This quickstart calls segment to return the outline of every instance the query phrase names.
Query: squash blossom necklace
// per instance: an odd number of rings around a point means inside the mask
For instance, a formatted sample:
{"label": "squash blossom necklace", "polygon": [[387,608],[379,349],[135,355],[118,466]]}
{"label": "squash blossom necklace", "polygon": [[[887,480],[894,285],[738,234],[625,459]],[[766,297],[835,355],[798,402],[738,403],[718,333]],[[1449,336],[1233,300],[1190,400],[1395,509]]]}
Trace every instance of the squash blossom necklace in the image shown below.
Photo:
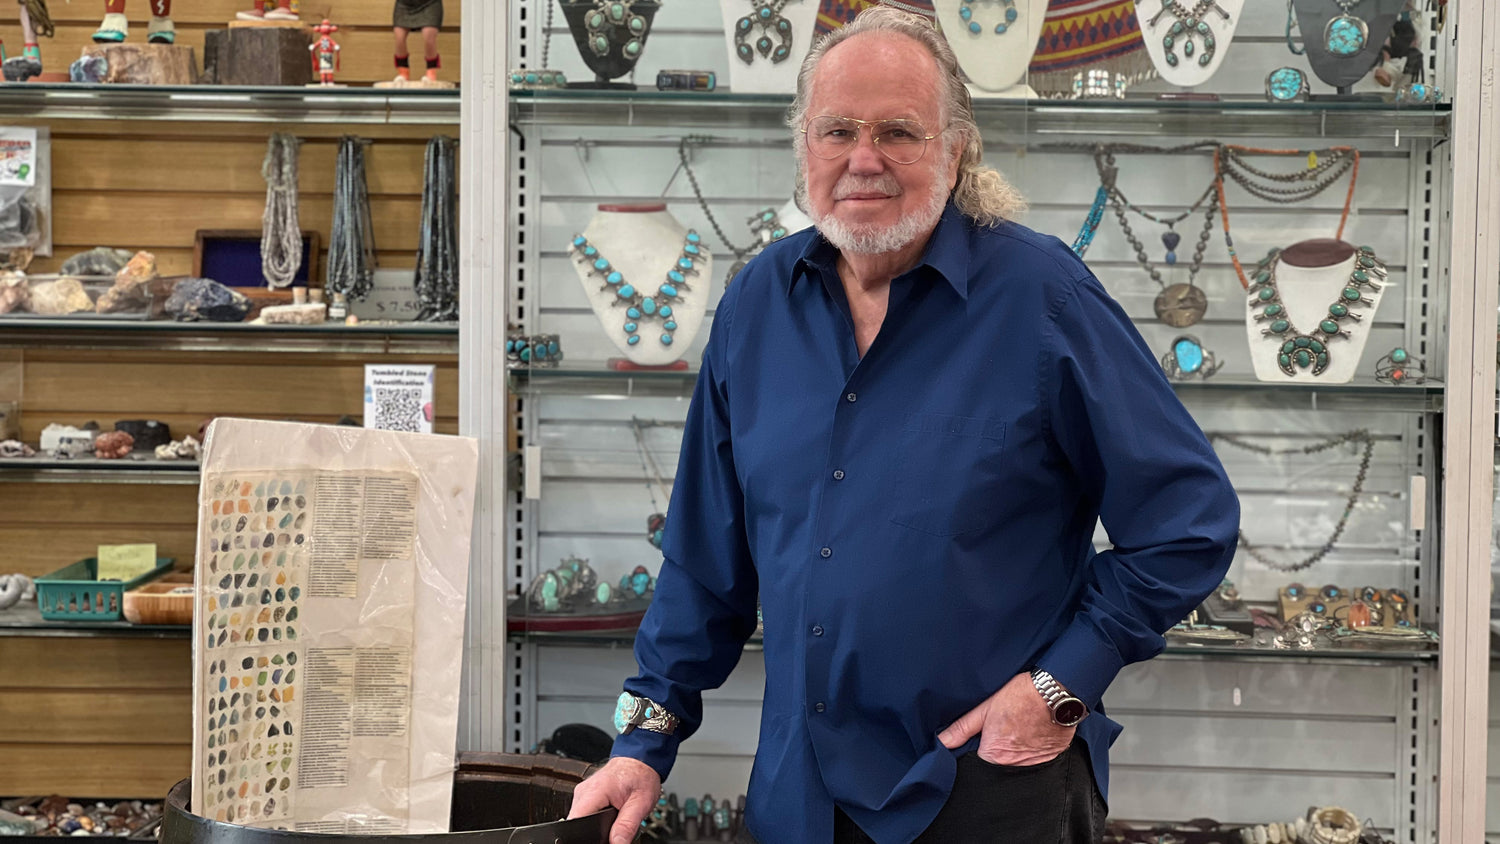
{"label": "squash blossom necklace", "polygon": [[674,318],[673,302],[681,302],[680,291],[690,289],[685,276],[698,274],[696,263],[702,256],[701,237],[691,229],[685,237],[682,251],[654,293],[645,295],[626,279],[581,233],[572,239],[569,250],[587,261],[589,275],[601,276],[605,283],[604,290],[613,289],[615,294],[614,305],[626,307],[626,320],[623,326],[629,346],[640,344],[642,323],[648,319],[660,320],[663,333],[659,335],[659,343],[670,347],[678,325]]}
{"label": "squash blossom necklace", "polygon": [[1293,324],[1279,293],[1276,275],[1281,255],[1281,250],[1274,250],[1257,267],[1249,293],[1252,306],[1263,308],[1255,317],[1256,321],[1270,323],[1261,333],[1265,336],[1275,336],[1285,339],[1277,351],[1277,365],[1287,376],[1295,376],[1299,370],[1310,370],[1313,376],[1321,375],[1330,363],[1329,341],[1350,335],[1340,327],[1343,321],[1359,321],[1362,317],[1351,309],[1355,305],[1371,306],[1375,303],[1364,296],[1363,288],[1375,292],[1381,288],[1371,277],[1386,277],[1385,266],[1375,255],[1370,246],[1360,247],[1350,277],[1314,331],[1305,334]]}

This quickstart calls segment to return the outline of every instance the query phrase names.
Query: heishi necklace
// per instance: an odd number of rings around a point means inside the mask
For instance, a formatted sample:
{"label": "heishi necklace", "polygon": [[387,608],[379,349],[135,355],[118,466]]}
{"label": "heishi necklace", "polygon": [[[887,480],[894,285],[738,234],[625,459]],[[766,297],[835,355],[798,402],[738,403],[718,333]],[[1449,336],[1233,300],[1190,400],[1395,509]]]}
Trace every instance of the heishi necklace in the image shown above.
{"label": "heishi necklace", "polygon": [[[790,0],[751,0],[752,13],[738,19],[735,25],[734,36],[736,55],[747,65],[753,63],[755,50],[773,63],[783,62],[790,56],[793,34],[791,22],[780,13]],[[753,51],[748,41],[755,26],[761,27],[761,35],[755,42]],[[773,32],[780,43],[773,44],[771,37]]]}
{"label": "heishi necklace", "polygon": [[[1003,21],[996,24],[993,29],[994,33],[998,35],[1005,35],[1011,26],[1015,24],[1019,16],[1015,0],[997,0],[1004,8]],[[977,0],[962,0],[962,4],[959,10],[959,14],[969,32],[973,35],[979,35],[984,32],[985,27],[973,19],[974,14],[973,5]]]}
{"label": "heishi necklace", "polygon": [[1180,62],[1175,49],[1180,45],[1184,59],[1192,60],[1196,51],[1192,38],[1197,37],[1202,41],[1202,53],[1197,60],[1198,65],[1205,67],[1210,64],[1217,50],[1217,41],[1204,16],[1210,11],[1217,11],[1226,22],[1231,19],[1229,13],[1219,6],[1216,0],[1199,0],[1190,11],[1177,0],[1163,0],[1161,9],[1147,23],[1154,29],[1163,16],[1170,13],[1175,19],[1162,41],[1167,65],[1177,67]]}
{"label": "heishi necklace", "polygon": [[690,289],[686,279],[687,274],[697,276],[696,261],[702,257],[701,237],[690,229],[685,237],[682,251],[655,293],[647,296],[627,282],[621,272],[613,268],[611,264],[587,238],[580,234],[571,239],[570,250],[588,262],[588,274],[602,276],[606,286],[600,290],[613,289],[616,296],[612,304],[625,307],[627,320],[624,324],[628,345],[635,346],[640,342],[640,323],[649,318],[662,320],[661,344],[670,346],[677,326],[671,302],[681,302],[680,291]]}
{"label": "heishi necklace", "polygon": [[1367,21],[1350,14],[1351,9],[1363,0],[1334,0],[1343,12],[1329,20],[1324,33],[1324,47],[1331,55],[1348,58],[1358,55],[1367,45],[1369,33]]}
{"label": "heishi necklace", "polygon": [[1280,295],[1276,275],[1281,256],[1281,250],[1274,251],[1258,266],[1250,292],[1251,307],[1262,307],[1262,311],[1255,316],[1255,321],[1270,323],[1262,332],[1262,336],[1274,336],[1286,339],[1278,349],[1277,366],[1288,376],[1295,376],[1299,370],[1310,370],[1313,376],[1321,375],[1330,364],[1329,340],[1350,336],[1339,324],[1346,320],[1358,322],[1362,317],[1350,308],[1357,305],[1374,306],[1374,302],[1364,296],[1362,287],[1376,293],[1381,289],[1371,276],[1386,277],[1385,267],[1369,246],[1359,248],[1350,277],[1313,332],[1304,333],[1293,324]]}
{"label": "heishi necklace", "polygon": [[[1358,177],[1360,158],[1359,150],[1352,147],[1334,147],[1318,153],[1301,150],[1267,149],[1222,144],[1215,149],[1216,188],[1227,248],[1236,273],[1243,287],[1249,289],[1250,282],[1239,259],[1231,232],[1228,207],[1225,200],[1224,177],[1228,176],[1254,196],[1273,203],[1289,204],[1313,198],[1335,184],[1347,172],[1351,174],[1336,238],[1341,240],[1351,209],[1353,196]],[[1244,160],[1242,154],[1253,154],[1287,156],[1308,156],[1310,167],[1300,172],[1285,174],[1273,174],[1254,167]],[[1256,178],[1290,187],[1274,186],[1257,183]]]}

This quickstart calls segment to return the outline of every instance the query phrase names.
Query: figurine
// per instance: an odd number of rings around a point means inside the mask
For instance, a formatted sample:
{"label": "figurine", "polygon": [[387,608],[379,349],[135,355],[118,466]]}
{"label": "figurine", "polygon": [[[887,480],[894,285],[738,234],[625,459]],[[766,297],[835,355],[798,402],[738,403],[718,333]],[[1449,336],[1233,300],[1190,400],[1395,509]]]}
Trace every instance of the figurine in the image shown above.
{"label": "figurine", "polygon": [[424,84],[438,82],[437,71],[442,67],[437,41],[443,21],[444,12],[442,0],[395,0],[393,11],[393,28],[395,39],[394,61],[397,72],[396,82],[410,82],[408,37],[412,30],[421,30],[423,43],[425,71],[423,79]]}
{"label": "figurine", "polygon": [[309,47],[312,57],[313,69],[319,76],[318,86],[334,86],[334,73],[341,68],[340,52],[342,47],[330,36],[339,29],[326,18],[312,30],[320,35],[319,39]]}
{"label": "figurine", "polygon": [[[126,0],[105,0],[105,16],[98,31],[93,34],[92,38],[95,43],[121,43],[126,39],[128,32],[128,21],[125,14]],[[167,44],[175,44],[175,28],[170,16],[171,0],[147,0],[152,16],[148,26],[147,39],[148,43]]]}
{"label": "figurine", "polygon": [[271,8],[266,8],[269,3],[262,0],[253,0],[253,6],[250,10],[237,12],[236,16],[238,20],[255,21],[299,21],[300,17],[291,7],[292,0],[275,0],[275,6]]}
{"label": "figurine", "polygon": [[19,8],[19,18],[23,35],[23,53],[15,57],[8,57],[0,40],[0,62],[3,66],[3,76],[6,81],[25,81],[40,74],[42,70],[40,51],[37,40],[38,35],[53,36],[55,29],[49,15],[45,0],[17,0]]}

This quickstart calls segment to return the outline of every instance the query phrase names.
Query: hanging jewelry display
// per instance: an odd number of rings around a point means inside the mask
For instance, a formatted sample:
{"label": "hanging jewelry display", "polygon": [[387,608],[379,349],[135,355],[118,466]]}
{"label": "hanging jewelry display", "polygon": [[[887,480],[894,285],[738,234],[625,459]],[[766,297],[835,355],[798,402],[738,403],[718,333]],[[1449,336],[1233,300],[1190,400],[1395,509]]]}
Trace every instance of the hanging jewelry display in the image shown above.
{"label": "hanging jewelry display", "polygon": [[1331,54],[1343,58],[1356,56],[1364,49],[1368,41],[1369,29],[1367,22],[1361,18],[1351,15],[1351,10],[1363,0],[1332,0],[1342,9],[1342,14],[1331,18],[1325,28],[1323,44],[1326,51]]}
{"label": "hanging jewelry display", "polygon": [[[1350,177],[1340,221],[1335,238],[1342,239],[1350,212],[1359,170],[1360,152],[1354,147],[1335,147],[1317,152],[1301,150],[1265,149],[1231,145],[1221,145],[1215,148],[1214,157],[1216,175],[1215,184],[1226,244],[1232,264],[1243,287],[1248,290],[1250,281],[1238,256],[1233,239],[1224,189],[1225,176],[1234,181],[1255,197],[1277,204],[1294,204],[1317,196],[1339,181],[1347,171]],[[1244,159],[1246,154],[1306,157],[1309,165],[1305,170],[1291,173],[1272,173],[1259,169]]]}
{"label": "hanging jewelry display", "polygon": [[1230,20],[1230,15],[1214,0],[1199,0],[1190,10],[1177,0],[1163,0],[1161,9],[1149,20],[1148,25],[1154,30],[1162,18],[1169,14],[1175,19],[1162,40],[1166,63],[1174,68],[1181,62],[1175,50],[1180,46],[1184,60],[1192,61],[1197,51],[1193,39],[1198,38],[1202,44],[1202,51],[1196,60],[1199,65],[1205,67],[1210,64],[1217,49],[1217,41],[1210,26],[1204,18],[1210,10],[1218,12],[1226,22]]}
{"label": "hanging jewelry display", "polygon": [[626,308],[626,320],[623,327],[627,335],[627,343],[632,346],[641,342],[641,324],[648,319],[661,321],[662,333],[658,338],[660,344],[670,346],[673,342],[673,333],[677,328],[672,303],[681,301],[680,291],[690,289],[686,276],[697,276],[696,262],[702,257],[701,237],[690,229],[685,238],[682,250],[656,291],[648,295],[631,283],[581,234],[575,235],[570,245],[570,250],[579,254],[589,263],[588,274],[602,277],[607,288],[613,288],[616,295],[614,305]]}
{"label": "hanging jewelry display", "polygon": [[1381,382],[1395,385],[1406,384],[1421,384],[1425,382],[1425,361],[1421,358],[1411,354],[1403,348],[1397,347],[1377,361],[1375,373],[1376,379]]}
{"label": "hanging jewelry display", "polygon": [[[781,63],[790,56],[793,34],[791,22],[780,13],[790,0],[749,0],[752,8],[750,13],[738,19],[735,25],[734,36],[736,56],[747,65],[753,63],[755,52],[775,63]],[[753,50],[750,41],[751,36],[756,27],[760,27],[760,36],[755,39]],[[773,43],[772,34],[776,36],[777,41]]]}
{"label": "hanging jewelry display", "polygon": [[721,242],[736,257],[725,278],[726,288],[751,258],[768,244],[784,238],[789,232],[779,219],[777,211],[772,208],[764,209],[746,220],[757,242],[750,246],[741,248],[731,242],[707,203],[695,174],[689,162],[688,144],[694,139],[684,138],[679,141],[678,148],[680,167],[687,176],[698,205]]}
{"label": "hanging jewelry display", "polygon": [[1277,365],[1284,374],[1294,376],[1300,370],[1310,370],[1313,376],[1321,375],[1329,365],[1332,353],[1327,344],[1333,339],[1350,336],[1341,327],[1341,322],[1361,320],[1361,316],[1350,308],[1360,305],[1371,306],[1375,303],[1364,296],[1363,290],[1380,291],[1380,286],[1372,278],[1386,276],[1385,267],[1370,247],[1361,247],[1348,281],[1328,308],[1315,330],[1304,333],[1294,325],[1282,301],[1277,284],[1277,270],[1281,254],[1279,250],[1273,252],[1257,266],[1249,293],[1252,306],[1262,308],[1254,320],[1268,323],[1261,335],[1284,338],[1285,342],[1278,348]]}
{"label": "hanging jewelry display", "polygon": [[424,185],[422,197],[421,228],[414,277],[414,286],[421,308],[416,318],[420,321],[452,321],[458,319],[458,288],[459,278],[456,212],[456,139],[437,135],[429,141],[426,148]]}
{"label": "hanging jewelry display", "polygon": [[645,443],[644,427],[660,424],[648,422],[633,416],[630,423],[637,446],[643,472],[646,478],[646,485],[653,509],[653,513],[647,517],[647,538],[651,545],[660,550],[664,534],[666,515],[658,501],[656,493],[660,491],[662,500],[670,501],[670,494],[666,488],[663,475]]}
{"label": "hanging jewelry display", "polygon": [[340,140],[337,158],[332,221],[325,280],[325,287],[330,295],[337,293],[350,300],[362,300],[372,290],[374,269],[376,265],[376,251],[365,170],[364,147],[369,142],[354,136],[342,136]]}
{"label": "hanging jewelry display", "polygon": [[263,277],[271,288],[284,288],[292,285],[303,261],[303,241],[298,214],[298,166],[300,141],[292,135],[278,132],[271,135],[262,168],[262,175],[267,184],[266,206],[263,215],[263,231],[260,249]]}
{"label": "hanging jewelry display", "polygon": [[1096,191],[1094,200],[1083,224],[1071,247],[1072,251],[1082,259],[1091,245],[1103,218],[1105,208],[1109,198],[1109,188],[1102,184]]}
{"label": "hanging jewelry display", "polygon": [[1182,335],[1174,339],[1170,350],[1160,361],[1168,377],[1173,380],[1185,380],[1196,377],[1206,379],[1215,374],[1223,365],[1212,352],[1205,349],[1197,337],[1190,335]]}
{"label": "hanging jewelry display", "polygon": [[[993,32],[997,35],[1005,35],[1011,27],[1017,22],[1019,15],[1015,0],[991,0],[999,3],[1003,9],[1002,20],[993,26]],[[964,22],[967,29],[972,35],[979,35],[985,32],[986,27],[973,19],[975,0],[961,0],[962,4],[959,10],[960,17]],[[986,0],[976,0],[983,4]]]}
{"label": "hanging jewelry display", "polygon": [[1311,555],[1295,563],[1285,563],[1269,558],[1240,531],[1238,543],[1250,556],[1273,570],[1284,572],[1294,572],[1308,569],[1328,555],[1334,548],[1344,532],[1362,491],[1373,455],[1374,439],[1367,430],[1359,429],[1300,448],[1276,449],[1255,444],[1229,434],[1209,433],[1209,442],[1223,442],[1246,451],[1264,456],[1274,457],[1295,455],[1308,456],[1332,449],[1347,443],[1357,443],[1362,445],[1360,464],[1342,514],[1327,540]]}
{"label": "hanging jewelry display", "polygon": [[[1217,202],[1216,183],[1212,180],[1197,200],[1186,210],[1172,217],[1159,216],[1130,201],[1118,187],[1118,168],[1115,161],[1115,152],[1159,152],[1178,154],[1217,148],[1214,142],[1198,142],[1168,149],[1128,145],[1100,145],[1095,147],[1094,158],[1102,186],[1107,187],[1111,205],[1124,235],[1134,251],[1138,263],[1161,289],[1153,305],[1158,319],[1165,324],[1178,328],[1188,327],[1200,321],[1207,311],[1207,296],[1194,283],[1201,268],[1214,223]],[[1173,227],[1206,207],[1204,222],[1188,273],[1188,282],[1168,286],[1146,252],[1143,242],[1136,236],[1128,218],[1127,210],[1167,228],[1161,237],[1165,251],[1165,264],[1177,264],[1176,250],[1182,239]]]}

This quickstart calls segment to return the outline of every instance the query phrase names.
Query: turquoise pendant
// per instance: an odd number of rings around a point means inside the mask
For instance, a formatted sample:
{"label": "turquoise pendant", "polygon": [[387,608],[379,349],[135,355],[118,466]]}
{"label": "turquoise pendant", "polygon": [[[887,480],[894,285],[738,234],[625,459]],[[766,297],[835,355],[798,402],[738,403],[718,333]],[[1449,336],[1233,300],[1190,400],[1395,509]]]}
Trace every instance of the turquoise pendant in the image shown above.
{"label": "turquoise pendant", "polygon": [[1325,28],[1324,39],[1325,49],[1331,54],[1341,57],[1352,57],[1359,54],[1368,44],[1368,24],[1359,18],[1344,14],[1330,20]]}
{"label": "turquoise pendant", "polygon": [[1191,338],[1184,337],[1177,340],[1173,347],[1173,353],[1180,371],[1187,374],[1193,374],[1200,370],[1204,361],[1204,355],[1201,343]]}

